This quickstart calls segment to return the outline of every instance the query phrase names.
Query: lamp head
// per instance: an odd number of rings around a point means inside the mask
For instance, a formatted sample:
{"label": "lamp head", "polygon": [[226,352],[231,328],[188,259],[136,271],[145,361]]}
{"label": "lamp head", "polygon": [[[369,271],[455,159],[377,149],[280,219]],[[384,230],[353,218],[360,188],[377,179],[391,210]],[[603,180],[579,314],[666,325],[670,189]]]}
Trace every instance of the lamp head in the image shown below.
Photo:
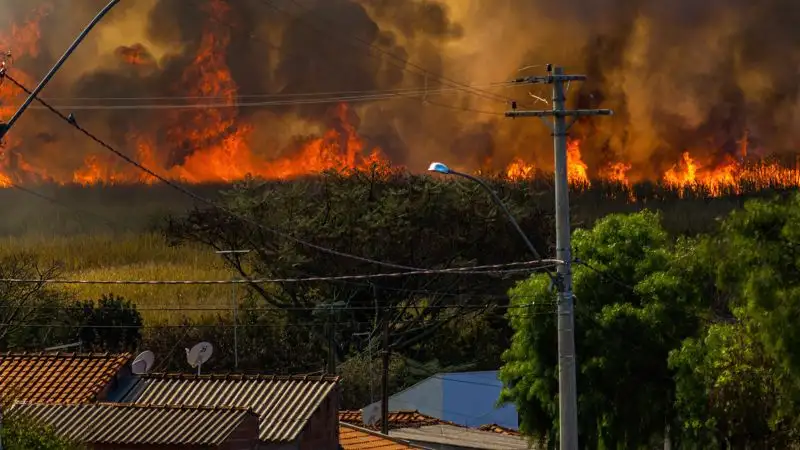
{"label": "lamp head", "polygon": [[428,171],[433,172],[437,172],[443,174],[447,174],[451,173],[451,172],[450,168],[446,165],[442,163],[438,162],[434,162],[429,165]]}

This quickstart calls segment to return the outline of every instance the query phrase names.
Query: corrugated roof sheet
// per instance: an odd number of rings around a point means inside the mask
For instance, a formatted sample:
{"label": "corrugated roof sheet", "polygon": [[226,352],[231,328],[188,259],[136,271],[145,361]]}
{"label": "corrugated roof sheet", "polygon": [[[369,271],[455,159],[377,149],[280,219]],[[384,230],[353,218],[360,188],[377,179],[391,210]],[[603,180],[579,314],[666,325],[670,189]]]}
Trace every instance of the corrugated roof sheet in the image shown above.
{"label": "corrugated roof sheet", "polygon": [[128,353],[118,354],[99,353],[83,354],[57,352],[55,353],[0,353],[0,393],[12,396],[15,400],[40,403],[84,403],[93,401],[114,378],[121,368],[131,360],[132,355]]}
{"label": "corrugated roof sheet", "polygon": [[339,429],[339,442],[343,450],[396,450],[419,449],[422,447],[412,445],[403,441],[383,435],[379,433],[349,424],[341,423]]}
{"label": "corrugated roof sheet", "polygon": [[494,432],[449,425],[434,425],[415,428],[401,428],[390,431],[390,436],[413,442],[453,446],[461,448],[466,448],[486,450],[526,450],[530,448],[527,441],[522,437],[499,434]]}
{"label": "corrugated roof sheet", "polygon": [[295,440],[306,425],[309,419],[339,382],[339,378],[332,376],[299,376],[201,375],[149,374],[142,377],[137,386],[121,401],[154,404],[178,404],[202,406],[234,406],[250,408],[258,414],[260,422],[260,440],[266,442],[289,442]]}
{"label": "corrugated roof sheet", "polygon": [[[417,411],[391,411],[388,415],[389,429],[397,428],[418,427],[430,425],[445,425],[443,424],[458,426],[458,425],[430,416],[421,413]],[[363,424],[361,411],[357,410],[339,411],[339,421],[374,430],[380,429],[380,421],[374,425]]]}
{"label": "corrugated roof sheet", "polygon": [[44,424],[52,426],[57,432],[75,441],[96,444],[141,445],[219,445],[250,415],[255,417],[255,413],[245,408],[217,407],[196,407],[107,403],[60,405],[54,404],[17,404],[11,409],[10,414],[20,413]]}

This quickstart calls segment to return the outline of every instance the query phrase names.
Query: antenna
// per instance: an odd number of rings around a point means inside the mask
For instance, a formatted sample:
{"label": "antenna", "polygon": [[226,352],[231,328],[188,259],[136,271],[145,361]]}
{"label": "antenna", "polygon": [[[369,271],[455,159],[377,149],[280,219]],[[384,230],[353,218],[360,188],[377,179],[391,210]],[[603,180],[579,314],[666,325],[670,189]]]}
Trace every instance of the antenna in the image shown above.
{"label": "antenna", "polygon": [[148,373],[153,366],[155,354],[151,351],[147,350],[138,355],[134,360],[132,364],[132,371],[134,374],[141,375]]}
{"label": "antenna", "polygon": [[187,355],[187,360],[190,366],[197,369],[197,375],[201,375],[201,366],[209,360],[213,352],[213,346],[208,342],[200,342],[191,349],[186,349]]}
{"label": "antenna", "polygon": [[48,352],[61,350],[76,347],[80,347],[82,344],[81,340],[76,342],[62,345],[45,348],[44,351]]}

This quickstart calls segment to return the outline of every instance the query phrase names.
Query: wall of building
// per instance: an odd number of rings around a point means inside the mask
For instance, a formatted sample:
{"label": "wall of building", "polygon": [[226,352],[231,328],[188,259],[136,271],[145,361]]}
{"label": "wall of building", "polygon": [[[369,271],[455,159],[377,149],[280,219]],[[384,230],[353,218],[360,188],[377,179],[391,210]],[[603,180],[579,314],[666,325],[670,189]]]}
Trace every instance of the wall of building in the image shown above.
{"label": "wall of building", "polygon": [[339,392],[337,387],[331,391],[326,399],[320,406],[312,416],[302,433],[299,439],[299,450],[337,450],[339,441],[339,425],[338,420],[339,400]]}

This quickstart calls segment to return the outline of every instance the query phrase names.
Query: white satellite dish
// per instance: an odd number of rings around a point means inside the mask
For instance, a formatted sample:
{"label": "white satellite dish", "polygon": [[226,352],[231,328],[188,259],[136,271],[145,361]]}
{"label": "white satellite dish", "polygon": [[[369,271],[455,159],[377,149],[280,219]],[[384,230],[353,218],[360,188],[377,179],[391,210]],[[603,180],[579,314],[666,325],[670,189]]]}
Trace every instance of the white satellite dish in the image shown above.
{"label": "white satellite dish", "polygon": [[135,374],[144,374],[148,373],[153,366],[155,354],[151,351],[147,350],[138,355],[134,360],[132,364],[132,372]]}
{"label": "white satellite dish", "polygon": [[368,426],[373,426],[377,425],[381,418],[381,402],[377,402],[372,404],[365,407],[361,410],[362,419],[362,423]]}
{"label": "white satellite dish", "polygon": [[200,375],[201,367],[211,356],[213,352],[213,345],[207,342],[200,342],[191,349],[186,349],[188,362],[191,367],[197,367],[197,374]]}

